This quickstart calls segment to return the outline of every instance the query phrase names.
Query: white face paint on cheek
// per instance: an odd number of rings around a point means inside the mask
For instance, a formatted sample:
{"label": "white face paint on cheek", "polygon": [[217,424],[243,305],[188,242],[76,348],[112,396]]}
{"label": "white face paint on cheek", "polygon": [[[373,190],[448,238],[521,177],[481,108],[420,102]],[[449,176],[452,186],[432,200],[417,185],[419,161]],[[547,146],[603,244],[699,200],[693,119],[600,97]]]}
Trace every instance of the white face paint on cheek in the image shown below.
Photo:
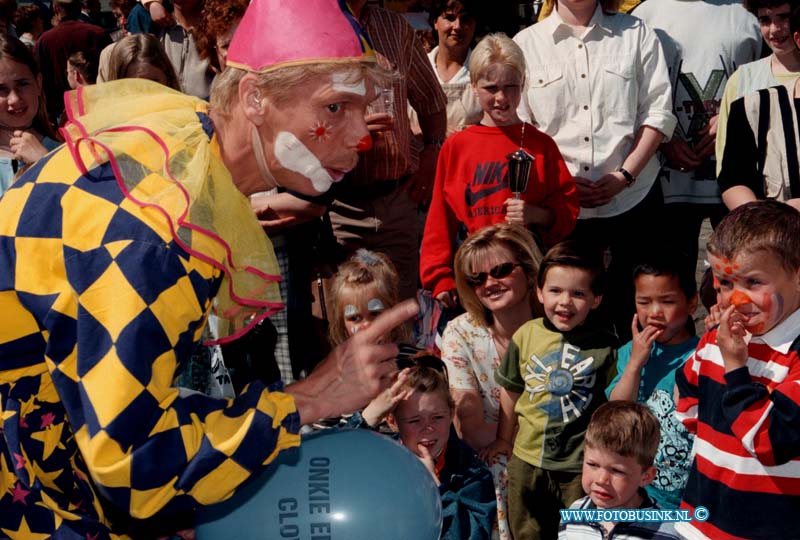
{"label": "white face paint on cheek", "polygon": [[287,169],[308,178],[317,192],[323,193],[329,190],[334,180],[324,168],[319,160],[294,134],[287,132],[280,132],[277,136],[275,142],[275,155],[281,165]]}
{"label": "white face paint on cheek", "polygon": [[357,82],[351,82],[352,73],[348,72],[340,72],[332,74],[332,87],[334,91],[356,94],[360,96],[366,95],[366,87],[363,77]]}

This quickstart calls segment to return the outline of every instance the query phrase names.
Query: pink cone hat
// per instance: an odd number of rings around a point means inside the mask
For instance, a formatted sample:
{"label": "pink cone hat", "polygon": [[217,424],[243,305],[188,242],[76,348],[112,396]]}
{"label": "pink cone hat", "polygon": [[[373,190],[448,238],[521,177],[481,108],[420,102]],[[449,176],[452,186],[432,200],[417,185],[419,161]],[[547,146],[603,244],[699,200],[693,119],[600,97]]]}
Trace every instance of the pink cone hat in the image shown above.
{"label": "pink cone hat", "polygon": [[370,41],[343,0],[253,0],[245,13],[228,49],[227,65],[253,72],[266,72],[277,68],[312,63],[375,61],[375,54]]}

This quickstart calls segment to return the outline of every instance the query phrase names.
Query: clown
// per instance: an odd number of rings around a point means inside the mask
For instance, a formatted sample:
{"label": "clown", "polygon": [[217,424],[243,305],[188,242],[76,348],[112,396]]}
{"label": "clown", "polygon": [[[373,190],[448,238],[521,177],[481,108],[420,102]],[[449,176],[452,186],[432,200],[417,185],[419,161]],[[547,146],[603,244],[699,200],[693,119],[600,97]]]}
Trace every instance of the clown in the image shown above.
{"label": "clown", "polygon": [[378,343],[381,337],[416,312],[415,304],[401,304],[331,353],[307,379],[285,388],[251,384],[238,398],[226,401],[187,392],[171,384],[199,338],[209,311],[216,313],[221,339],[233,339],[282,306],[277,290],[278,273],[271,247],[252,214],[245,195],[279,186],[310,195],[321,194],[355,165],[358,151],[370,145],[364,114],[380,73],[370,44],[341,1],[307,0],[298,14],[278,0],[255,0],[247,11],[228,51],[228,69],[218,79],[210,105],[148,81],[130,80],[83,88],[65,96],[69,120],[64,130],[66,144],[34,165],[0,200],[0,309],[5,315],[0,331],[0,533],[13,539],[126,537],[126,520],[156,517],[161,524],[177,513],[225,499],[284,450],[298,445],[300,425],[358,409],[376,395],[395,370],[396,346]]}

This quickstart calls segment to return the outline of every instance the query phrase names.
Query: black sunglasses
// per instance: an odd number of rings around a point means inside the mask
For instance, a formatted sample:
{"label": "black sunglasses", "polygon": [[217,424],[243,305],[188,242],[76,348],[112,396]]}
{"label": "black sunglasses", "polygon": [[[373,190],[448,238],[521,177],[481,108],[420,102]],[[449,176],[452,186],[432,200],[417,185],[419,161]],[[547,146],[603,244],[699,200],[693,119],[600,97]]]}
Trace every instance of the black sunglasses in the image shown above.
{"label": "black sunglasses", "polygon": [[496,265],[487,272],[481,272],[474,274],[464,276],[467,283],[473,287],[483,286],[489,276],[495,279],[501,279],[510,275],[516,267],[521,265],[517,263],[506,262]]}

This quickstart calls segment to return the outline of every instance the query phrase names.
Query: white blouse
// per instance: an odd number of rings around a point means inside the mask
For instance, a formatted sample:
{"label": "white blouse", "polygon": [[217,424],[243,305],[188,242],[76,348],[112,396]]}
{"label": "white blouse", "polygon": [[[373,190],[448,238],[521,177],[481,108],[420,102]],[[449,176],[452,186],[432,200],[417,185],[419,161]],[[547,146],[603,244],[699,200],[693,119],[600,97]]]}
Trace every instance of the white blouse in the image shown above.
{"label": "white blouse", "polygon": [[[604,14],[599,3],[586,29],[579,35],[563,21],[556,10],[543,21],[518,33],[514,39],[523,50],[527,65],[526,88],[518,111],[521,118],[532,123],[555,140],[572,174],[596,181],[606,174],[617,170],[628,156],[639,129],[645,124],[663,133],[667,141],[677,124],[672,109],[671,87],[664,54],[656,34],[636,17],[620,13]],[[654,155],[639,175],[636,183],[618,194],[606,205],[595,208],[581,208],[580,218],[608,217],[618,215],[632,208],[647,196],[660,168]]]}

